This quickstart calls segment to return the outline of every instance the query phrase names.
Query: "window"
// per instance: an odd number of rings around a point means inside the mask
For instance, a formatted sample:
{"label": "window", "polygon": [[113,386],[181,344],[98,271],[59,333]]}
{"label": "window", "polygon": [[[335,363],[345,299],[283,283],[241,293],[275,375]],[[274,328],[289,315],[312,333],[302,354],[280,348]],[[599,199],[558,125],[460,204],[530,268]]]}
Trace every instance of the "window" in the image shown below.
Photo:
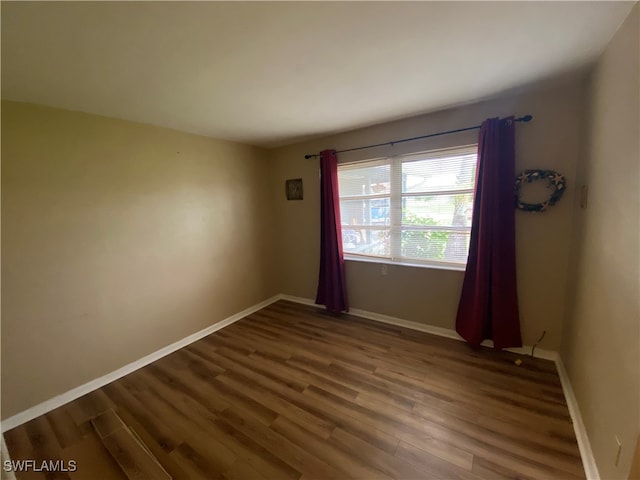
{"label": "window", "polygon": [[343,245],[346,259],[383,259],[395,263],[420,264],[464,269],[468,254],[473,202],[473,192],[477,159],[477,146],[464,147],[339,165],[338,172]]}

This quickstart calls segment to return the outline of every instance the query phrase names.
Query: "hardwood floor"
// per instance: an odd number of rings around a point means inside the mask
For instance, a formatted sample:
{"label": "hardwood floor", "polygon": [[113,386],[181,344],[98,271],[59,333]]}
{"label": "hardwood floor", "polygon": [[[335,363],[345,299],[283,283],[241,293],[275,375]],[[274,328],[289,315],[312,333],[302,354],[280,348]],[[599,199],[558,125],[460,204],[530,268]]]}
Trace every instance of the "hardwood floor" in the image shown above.
{"label": "hardwood floor", "polygon": [[570,418],[554,363],[524,356],[522,366],[514,365],[516,355],[487,349],[473,350],[461,342],[354,317],[334,318],[314,308],[281,301],[98,390],[4,434],[12,459],[76,460],[78,471],[54,474],[27,472],[16,475],[20,479],[64,478],[116,480],[127,477],[100,442],[90,420],[111,408],[143,441],[164,468],[175,479],[339,479],[343,478],[452,479],[570,479],[585,478]]}

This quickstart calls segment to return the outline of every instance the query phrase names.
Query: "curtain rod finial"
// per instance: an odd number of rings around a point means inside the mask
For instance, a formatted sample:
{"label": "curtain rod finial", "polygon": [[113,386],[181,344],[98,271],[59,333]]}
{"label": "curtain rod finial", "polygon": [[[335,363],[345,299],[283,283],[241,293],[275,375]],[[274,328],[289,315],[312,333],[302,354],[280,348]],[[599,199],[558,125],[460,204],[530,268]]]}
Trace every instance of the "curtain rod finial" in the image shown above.
{"label": "curtain rod finial", "polygon": [[308,159],[316,157],[318,155],[312,154],[307,154],[303,157],[306,159]]}
{"label": "curtain rod finial", "polygon": [[518,119],[520,121],[524,122],[528,122],[532,120],[533,118],[533,116],[529,114],[526,115]]}

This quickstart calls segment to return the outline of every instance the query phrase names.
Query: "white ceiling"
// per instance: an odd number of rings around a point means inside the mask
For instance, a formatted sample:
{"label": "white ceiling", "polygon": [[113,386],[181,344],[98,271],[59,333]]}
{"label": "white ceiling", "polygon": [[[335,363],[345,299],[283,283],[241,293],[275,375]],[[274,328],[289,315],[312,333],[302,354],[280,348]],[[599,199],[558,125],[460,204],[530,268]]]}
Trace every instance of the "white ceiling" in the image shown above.
{"label": "white ceiling", "polygon": [[632,2],[259,2],[23,2],[1,2],[2,53],[2,97],[163,126],[194,133],[263,146],[283,145],[304,137],[336,132],[426,112],[470,101],[585,66],[602,51],[633,6]]}

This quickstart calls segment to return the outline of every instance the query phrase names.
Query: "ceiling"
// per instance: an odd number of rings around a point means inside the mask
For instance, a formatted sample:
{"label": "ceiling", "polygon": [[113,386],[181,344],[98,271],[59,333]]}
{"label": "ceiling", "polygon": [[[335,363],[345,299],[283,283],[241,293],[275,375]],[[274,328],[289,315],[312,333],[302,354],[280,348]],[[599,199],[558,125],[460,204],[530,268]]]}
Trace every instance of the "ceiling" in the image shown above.
{"label": "ceiling", "polygon": [[424,113],[468,102],[583,67],[598,57],[633,6],[633,2],[165,2],[2,2],[1,7],[2,98],[46,105],[136,121],[266,147]]}

